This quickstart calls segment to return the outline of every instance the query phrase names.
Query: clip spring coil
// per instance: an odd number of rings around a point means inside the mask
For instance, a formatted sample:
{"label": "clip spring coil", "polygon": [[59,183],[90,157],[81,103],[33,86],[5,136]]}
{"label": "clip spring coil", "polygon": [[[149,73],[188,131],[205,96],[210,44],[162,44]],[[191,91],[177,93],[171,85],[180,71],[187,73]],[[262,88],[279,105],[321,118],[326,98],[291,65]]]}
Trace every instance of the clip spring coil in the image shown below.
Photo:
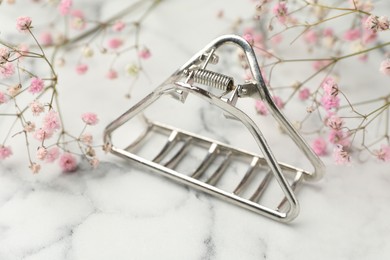
{"label": "clip spring coil", "polygon": [[212,87],[224,91],[228,91],[232,90],[234,85],[234,81],[233,78],[222,74],[204,69],[198,69],[190,71],[185,69],[184,73],[186,76],[190,76],[194,81],[194,82]]}

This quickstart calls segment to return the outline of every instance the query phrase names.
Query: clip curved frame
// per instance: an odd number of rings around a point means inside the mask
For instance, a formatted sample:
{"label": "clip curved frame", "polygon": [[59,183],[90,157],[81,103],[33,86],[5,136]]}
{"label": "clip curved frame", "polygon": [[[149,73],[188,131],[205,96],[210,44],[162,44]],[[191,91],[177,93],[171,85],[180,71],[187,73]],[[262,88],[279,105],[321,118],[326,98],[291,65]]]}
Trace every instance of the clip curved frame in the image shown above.
{"label": "clip curved frame", "polygon": [[[233,35],[225,35],[217,38],[196,54],[186,63],[151,93],[106,127],[104,134],[104,141],[107,147],[110,147],[111,152],[120,156],[131,159],[156,171],[165,176],[190,186],[194,187],[222,198],[275,220],[282,222],[289,222],[295,218],[299,213],[299,203],[291,187],[282,173],[281,167],[286,168],[296,168],[278,162],[275,158],[262,133],[256,124],[242,111],[233,106],[210,93],[185,82],[180,81],[183,76],[183,72],[188,69],[199,61],[202,55],[212,50],[216,50],[221,46],[227,43],[231,43],[241,48],[244,52],[257,87],[255,95],[262,99],[267,105],[272,115],[281,126],[283,126],[287,133],[308,159],[314,168],[313,172],[296,169],[298,175],[307,181],[315,181],[321,179],[325,171],[325,167],[321,161],[314,153],[305,141],[277,107],[273,101],[269,91],[264,82],[254,51],[248,42],[239,36]],[[273,174],[285,196],[285,199],[290,205],[286,212],[282,212],[277,209],[272,209],[253,202],[231,193],[219,189],[213,186],[177,172],[152,161],[149,161],[123,149],[114,146],[111,141],[111,135],[116,129],[144,110],[161,96],[178,91],[178,90],[193,94],[214,104],[242,122],[252,135],[263,154],[265,162]]]}

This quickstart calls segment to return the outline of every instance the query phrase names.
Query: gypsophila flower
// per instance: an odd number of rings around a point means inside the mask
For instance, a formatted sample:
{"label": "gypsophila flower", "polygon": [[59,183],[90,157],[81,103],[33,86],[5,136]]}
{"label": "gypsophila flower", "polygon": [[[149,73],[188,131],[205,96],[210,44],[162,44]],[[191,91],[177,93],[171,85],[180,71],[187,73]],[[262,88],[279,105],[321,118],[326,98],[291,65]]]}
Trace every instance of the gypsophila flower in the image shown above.
{"label": "gypsophila flower", "polygon": [[94,157],[90,160],[89,161],[90,165],[95,169],[97,168],[100,162],[96,157]]}
{"label": "gypsophila flower", "polygon": [[374,152],[375,156],[380,160],[386,162],[390,162],[390,145],[382,145],[380,149],[375,151]]}
{"label": "gypsophila flower", "polygon": [[61,0],[61,2],[59,4],[58,9],[61,15],[65,16],[65,15],[69,14],[73,3],[72,0]]}
{"label": "gypsophila flower", "polygon": [[321,86],[323,89],[326,95],[337,96],[339,92],[339,88],[337,83],[336,83],[335,79],[331,77],[327,77],[322,83]]}
{"label": "gypsophila flower", "polygon": [[303,88],[299,91],[298,96],[301,101],[303,101],[307,100],[310,96],[310,90],[307,88]]}
{"label": "gypsophila flower", "polygon": [[9,100],[8,99],[5,93],[1,91],[0,92],[0,105],[5,103]]}
{"label": "gypsophila flower", "polygon": [[128,74],[132,76],[137,76],[140,70],[140,68],[135,64],[128,64],[125,69]]}
{"label": "gypsophila flower", "polygon": [[90,157],[94,157],[96,154],[95,150],[90,146],[88,146],[86,151],[86,155]]}
{"label": "gypsophila flower", "polygon": [[71,15],[72,19],[71,20],[71,27],[74,29],[78,30],[82,30],[86,27],[86,23],[84,13],[80,10],[72,10]]}
{"label": "gypsophila flower", "polygon": [[275,104],[279,109],[283,109],[285,105],[283,101],[280,97],[276,96],[275,97],[274,95],[273,100]]}
{"label": "gypsophila flower", "polygon": [[276,3],[272,10],[275,15],[277,18],[281,23],[285,23],[286,21],[287,14],[288,10],[287,7],[286,2],[283,1],[281,2]]}
{"label": "gypsophila flower", "polygon": [[112,27],[113,31],[118,32],[120,32],[125,28],[126,24],[124,22],[120,21],[116,21],[113,25]]}
{"label": "gypsophila flower", "polygon": [[17,22],[16,27],[20,32],[24,32],[29,30],[31,27],[32,21],[30,17],[25,16],[17,18]]}
{"label": "gypsophila flower", "polygon": [[18,85],[11,86],[7,88],[7,94],[12,97],[14,97],[19,94],[22,87],[19,83]]}
{"label": "gypsophila flower", "polygon": [[319,137],[313,141],[311,146],[315,154],[317,154],[319,156],[323,156],[327,154],[327,144],[325,140],[323,138]]}
{"label": "gypsophila flower", "polygon": [[340,130],[344,122],[341,118],[336,115],[331,115],[326,121],[326,125],[335,130]]}
{"label": "gypsophila flower", "polygon": [[260,100],[256,100],[255,104],[255,108],[258,114],[259,113],[261,115],[266,116],[268,114],[268,110],[267,107],[264,102]]}
{"label": "gypsophila flower", "polygon": [[51,163],[58,159],[60,154],[60,151],[58,147],[53,147],[49,149],[48,148],[47,153],[45,157],[45,162]]}
{"label": "gypsophila flower", "polygon": [[109,40],[107,44],[109,48],[114,49],[116,49],[123,45],[123,41],[121,39],[117,38],[113,38]]}
{"label": "gypsophila flower", "polygon": [[34,131],[36,132],[34,132],[33,137],[39,141],[45,141],[43,140],[48,139],[52,137],[53,133],[41,128],[38,129]]}
{"label": "gypsophila flower", "polygon": [[87,113],[82,114],[81,119],[82,117],[83,122],[84,122],[88,125],[96,125],[99,121],[97,115],[94,113],[89,112]]}
{"label": "gypsophila flower", "polygon": [[106,73],[106,77],[109,79],[116,79],[118,76],[118,74],[116,70],[112,69],[111,69]]}
{"label": "gypsophila flower", "polygon": [[147,59],[151,57],[151,53],[149,49],[145,47],[143,48],[138,52],[138,56],[143,59]]}
{"label": "gypsophila flower", "polygon": [[334,108],[338,108],[340,105],[340,100],[338,96],[335,96],[323,95],[321,99],[321,104],[325,109],[325,110],[329,111]]}
{"label": "gypsophila flower", "polygon": [[63,172],[67,172],[67,173],[75,171],[77,168],[77,161],[74,155],[73,155],[69,153],[65,153],[61,155],[59,160],[59,164]]}
{"label": "gypsophila flower", "polygon": [[366,29],[368,29],[374,32],[388,30],[390,25],[388,17],[383,16],[379,17],[374,15],[370,15],[365,21],[364,24]]}
{"label": "gypsophila flower", "polygon": [[9,56],[10,58],[10,53],[8,49],[9,48],[0,48],[0,64],[4,64],[4,63],[8,62]]}
{"label": "gypsophila flower", "polygon": [[389,76],[390,74],[390,59],[388,58],[384,60],[383,60],[380,65],[380,68],[379,69],[382,74],[387,75]]}
{"label": "gypsophila flower", "polygon": [[11,147],[9,146],[0,145],[0,160],[3,160],[9,157],[13,154],[12,151]]}
{"label": "gypsophila flower", "polygon": [[37,159],[42,160],[44,160],[46,157],[48,152],[46,148],[42,147],[39,147],[37,150]]}
{"label": "gypsophila flower", "polygon": [[28,133],[34,132],[35,131],[35,127],[36,127],[35,123],[31,122],[32,121],[27,121],[25,125],[24,126],[24,131],[26,131]]}
{"label": "gypsophila flower", "polygon": [[40,115],[45,109],[44,110],[44,105],[39,102],[38,100],[34,100],[34,101],[30,103],[29,107],[33,115],[36,116]]}
{"label": "gypsophila flower", "polygon": [[92,48],[88,45],[86,45],[82,50],[83,55],[84,57],[89,58],[93,56],[94,54],[94,52]]}
{"label": "gypsophila flower", "polygon": [[87,145],[91,145],[93,141],[93,136],[89,133],[85,133],[80,136],[80,141],[85,144]]}
{"label": "gypsophila flower", "polygon": [[43,129],[47,132],[53,132],[56,130],[61,128],[61,124],[60,120],[59,115],[56,111],[52,110],[51,110],[44,116],[43,121]]}
{"label": "gypsophila flower", "polygon": [[353,41],[358,40],[361,36],[361,30],[358,28],[354,28],[356,29],[351,29],[347,30],[344,34],[344,39],[348,41]]}
{"label": "gypsophila flower", "polygon": [[76,67],[76,73],[80,75],[85,74],[88,70],[88,65],[86,64],[78,64]]}
{"label": "gypsophila flower", "polygon": [[47,31],[42,32],[39,36],[39,42],[44,46],[48,46],[53,44],[53,38],[51,33]]}
{"label": "gypsophila flower", "polygon": [[346,151],[342,145],[336,145],[335,149],[334,147],[333,155],[334,161],[337,163],[335,164],[343,165],[348,164],[350,161],[350,156],[348,152]]}
{"label": "gypsophila flower", "polygon": [[39,173],[40,169],[41,171],[41,166],[38,164],[34,162],[28,167],[31,169],[31,170],[33,174],[35,174]]}
{"label": "gypsophila flower", "polygon": [[33,94],[37,94],[41,92],[44,88],[44,82],[43,80],[36,77],[33,77],[31,80],[30,85],[28,89],[29,92]]}
{"label": "gypsophila flower", "polygon": [[343,146],[344,147],[349,147],[350,145],[349,134],[346,132],[342,130],[338,130],[332,129],[329,134],[329,141],[334,144],[339,144]]}
{"label": "gypsophila flower", "polygon": [[11,77],[15,73],[15,69],[13,64],[9,62],[6,63],[0,66],[0,78],[6,79]]}

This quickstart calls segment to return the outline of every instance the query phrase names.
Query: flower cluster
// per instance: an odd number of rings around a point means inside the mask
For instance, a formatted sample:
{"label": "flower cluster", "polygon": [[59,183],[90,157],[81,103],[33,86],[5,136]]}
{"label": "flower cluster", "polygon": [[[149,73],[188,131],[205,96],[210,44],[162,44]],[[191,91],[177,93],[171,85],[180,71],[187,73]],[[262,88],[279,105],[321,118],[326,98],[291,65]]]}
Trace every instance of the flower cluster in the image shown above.
{"label": "flower cluster", "polygon": [[[348,75],[343,71],[351,64],[364,66],[370,60],[382,55],[382,60],[377,61],[380,73],[386,76],[390,76],[390,58],[387,48],[390,44],[388,37],[390,26],[389,18],[374,12],[374,5],[369,1],[349,0],[337,6],[318,1],[258,0],[255,5],[253,18],[244,17],[233,27],[236,33],[241,34],[253,47],[261,62],[262,74],[267,86],[274,97],[274,103],[279,109],[283,109],[294,101],[302,104],[304,118],[295,120],[300,131],[311,135],[311,145],[314,152],[321,157],[332,154],[336,164],[346,164],[352,161],[354,155],[359,156],[364,152],[374,156],[380,161],[389,161],[390,127],[388,123],[390,119],[390,92],[376,96],[384,91],[374,91],[355,97],[360,88],[367,89],[365,85],[348,86],[348,76],[352,78],[366,77],[362,75]],[[305,78],[286,84],[286,77],[277,70],[288,66],[293,72],[297,63],[306,68],[307,74]],[[292,50],[295,44],[297,50],[306,49],[305,58],[289,57],[286,49]],[[263,101],[256,101],[255,110],[262,116],[268,115],[268,109]],[[340,28],[334,28],[332,22],[340,19],[347,26]],[[247,69],[242,55],[240,52],[239,59],[245,69]],[[250,80],[250,73],[245,72],[244,79]],[[372,135],[371,128],[376,128],[377,136]],[[376,69],[370,73],[378,73],[377,77],[382,77]],[[223,19],[220,10],[217,17]],[[294,111],[293,117],[301,114]],[[370,54],[377,51],[376,55]],[[296,37],[291,38],[295,33]]]}
{"label": "flower cluster", "polygon": [[[130,75],[134,84],[143,70],[143,62],[151,57],[151,51],[141,40],[140,33],[142,21],[161,0],[139,1],[139,5],[131,5],[104,21],[99,21],[92,17],[88,17],[84,11],[78,7],[76,2],[71,0],[50,1],[45,5],[36,5],[35,8],[50,8],[61,17],[55,24],[51,22],[34,27],[34,17],[22,16],[15,18],[16,33],[20,33],[18,38],[23,39],[23,43],[12,43],[0,39],[0,123],[1,127],[0,138],[0,162],[9,160],[16,154],[20,155],[25,149],[28,160],[28,166],[33,174],[41,171],[45,164],[56,163],[63,172],[72,172],[77,169],[80,161],[85,160],[94,168],[100,165],[96,148],[103,147],[95,142],[93,133],[100,120],[95,112],[80,113],[79,120],[68,125],[74,126],[80,124],[83,129],[76,134],[72,134],[73,130],[65,128],[64,115],[68,112],[61,109],[61,90],[58,83],[62,76],[57,73],[57,67],[64,66],[73,66],[76,75],[87,75],[90,71],[90,64],[94,62],[94,57],[97,52],[105,57],[108,65],[106,76],[110,81],[122,76]],[[143,5],[145,13],[137,20],[129,15]],[[25,142],[25,148],[16,147],[12,142],[17,138],[22,138]],[[67,61],[68,57],[72,57],[79,56],[76,63]],[[12,122],[6,120],[10,118],[15,118]],[[33,1],[32,5],[40,1]]]}

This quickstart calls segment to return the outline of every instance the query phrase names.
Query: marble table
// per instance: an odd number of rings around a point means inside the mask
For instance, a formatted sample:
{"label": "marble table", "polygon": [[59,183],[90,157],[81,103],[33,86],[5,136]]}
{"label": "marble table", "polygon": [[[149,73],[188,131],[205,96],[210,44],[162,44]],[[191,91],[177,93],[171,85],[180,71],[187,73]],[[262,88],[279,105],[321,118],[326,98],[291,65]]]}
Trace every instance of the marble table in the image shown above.
{"label": "marble table", "polygon": [[[32,175],[22,161],[24,157],[16,155],[8,161],[0,164],[0,260],[28,260],[179,259],[208,259],[212,260],[239,259],[388,259],[390,255],[390,189],[389,165],[372,161],[362,164],[356,163],[350,166],[336,166],[330,158],[324,158],[328,172],[320,182],[305,186],[298,195],[301,207],[300,215],[291,224],[282,224],[237,207],[215,198],[137,168],[123,160],[111,155],[101,155],[102,163],[98,169],[93,170],[84,162],[74,174],[63,174],[55,167],[46,169],[38,175]],[[230,31],[228,24],[214,17],[222,5],[226,13],[234,17],[250,12],[251,3],[241,4],[241,1],[188,1],[170,0],[160,5],[158,11],[147,19],[142,37],[153,52],[153,58],[146,63],[148,74],[152,75],[137,87],[131,100],[122,98],[125,91],[126,78],[113,82],[97,79],[95,75],[88,74],[82,77],[75,77],[72,68],[67,67],[61,68],[62,86],[78,84],[77,96],[74,89],[62,90],[61,99],[75,102],[63,102],[64,110],[77,112],[86,107],[98,113],[100,118],[99,138],[104,126],[131,106],[134,102],[147,93],[213,38]],[[264,133],[271,137],[270,144],[281,157],[299,161],[299,154],[286,154],[283,142],[271,139],[275,129],[267,126]],[[101,5],[100,15],[104,16],[123,5],[122,1],[86,1],[82,4]],[[1,20],[11,23],[18,12],[4,8]],[[194,124],[212,124],[212,113]],[[105,67],[101,63],[96,63],[95,73],[103,72]],[[253,102],[249,101],[248,108],[253,110]],[[216,133],[224,131],[222,125]],[[208,110],[197,110],[201,114]]]}

